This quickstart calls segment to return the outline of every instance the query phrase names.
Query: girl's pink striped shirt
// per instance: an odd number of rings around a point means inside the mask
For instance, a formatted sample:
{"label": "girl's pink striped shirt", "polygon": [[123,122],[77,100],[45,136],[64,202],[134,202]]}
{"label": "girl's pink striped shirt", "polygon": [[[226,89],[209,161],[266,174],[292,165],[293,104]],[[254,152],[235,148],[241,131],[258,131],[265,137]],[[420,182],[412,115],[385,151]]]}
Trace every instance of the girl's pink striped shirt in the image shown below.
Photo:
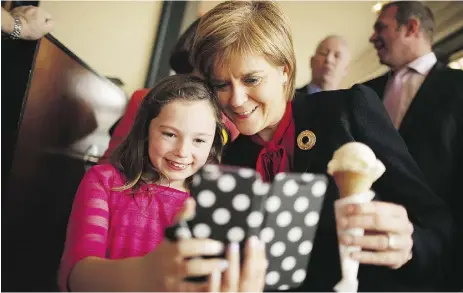
{"label": "girl's pink striped shirt", "polygon": [[59,276],[59,286],[61,291],[68,291],[67,282],[72,268],[82,259],[91,256],[109,259],[120,259],[130,257],[142,256],[153,250],[164,239],[164,229],[171,225],[176,215],[189,195],[188,193],[171,188],[154,184],[144,184],[132,194],[131,189],[123,191],[113,191],[113,187],[119,187],[125,184],[124,176],[110,164],[94,166],[87,171],[80,184],[75,197],[67,229],[67,236],[63,255],[61,261]]}

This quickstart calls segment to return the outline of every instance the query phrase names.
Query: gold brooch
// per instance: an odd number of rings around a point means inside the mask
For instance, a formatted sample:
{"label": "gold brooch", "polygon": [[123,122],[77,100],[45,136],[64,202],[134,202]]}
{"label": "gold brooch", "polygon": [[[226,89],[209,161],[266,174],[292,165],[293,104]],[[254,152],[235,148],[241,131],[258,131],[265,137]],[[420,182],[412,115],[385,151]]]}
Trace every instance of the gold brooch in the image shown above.
{"label": "gold brooch", "polygon": [[308,150],[312,148],[315,144],[316,142],[316,138],[315,134],[312,131],[306,130],[300,133],[297,138],[297,143],[298,147],[302,150]]}

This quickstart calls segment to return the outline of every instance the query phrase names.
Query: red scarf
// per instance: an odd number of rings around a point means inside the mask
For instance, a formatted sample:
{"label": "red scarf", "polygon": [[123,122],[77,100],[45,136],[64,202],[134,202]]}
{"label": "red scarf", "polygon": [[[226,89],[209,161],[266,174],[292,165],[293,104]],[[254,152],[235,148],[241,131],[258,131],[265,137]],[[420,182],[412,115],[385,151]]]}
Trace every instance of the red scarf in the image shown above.
{"label": "red scarf", "polygon": [[256,171],[259,172],[265,182],[271,182],[276,174],[283,172],[289,172],[291,169],[294,151],[295,133],[295,126],[292,114],[292,108],[291,103],[288,103],[283,117],[279,123],[275,132],[271,140],[269,141],[264,141],[258,134],[251,136],[252,141],[264,147],[260,152],[256,164]]}

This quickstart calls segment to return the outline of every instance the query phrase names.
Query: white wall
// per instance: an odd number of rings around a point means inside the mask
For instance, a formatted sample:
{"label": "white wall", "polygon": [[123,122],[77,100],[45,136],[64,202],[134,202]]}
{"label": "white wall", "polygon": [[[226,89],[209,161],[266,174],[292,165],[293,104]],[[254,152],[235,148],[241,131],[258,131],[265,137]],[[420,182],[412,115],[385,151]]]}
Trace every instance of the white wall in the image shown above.
{"label": "white wall", "polygon": [[49,11],[56,22],[56,26],[52,34],[56,38],[91,67],[99,73],[106,76],[118,77],[125,83],[124,90],[129,94],[139,88],[143,87],[149,64],[162,7],[162,1],[41,1],[40,6]]}
{"label": "white wall", "polygon": [[[296,83],[298,87],[307,83],[311,77],[309,65],[309,60],[314,52],[319,41],[329,34],[338,34],[345,37],[351,50],[351,64],[348,75],[341,85],[343,87],[349,87],[354,83],[358,83],[379,75],[386,71],[386,67],[380,65],[375,51],[368,40],[373,32],[373,25],[376,19],[376,15],[372,10],[372,6],[378,1],[302,1],[280,0],[278,2],[291,23],[292,28],[297,70]],[[463,26],[463,1],[432,1],[424,3],[432,9],[435,15],[436,25],[435,41],[439,40]],[[222,1],[201,1],[200,12],[204,13]]]}

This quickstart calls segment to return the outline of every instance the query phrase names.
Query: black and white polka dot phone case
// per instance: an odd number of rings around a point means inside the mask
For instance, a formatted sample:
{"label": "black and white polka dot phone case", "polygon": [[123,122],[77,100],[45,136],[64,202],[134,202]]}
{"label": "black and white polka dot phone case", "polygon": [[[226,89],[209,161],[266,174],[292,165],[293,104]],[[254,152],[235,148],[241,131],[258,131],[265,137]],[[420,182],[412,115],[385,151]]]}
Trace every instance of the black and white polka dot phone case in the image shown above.
{"label": "black and white polka dot phone case", "polygon": [[260,208],[263,198],[257,198],[255,190],[259,194],[265,195],[271,185],[262,183],[259,177],[254,170],[248,169],[238,169],[234,167],[213,165],[205,165],[193,178],[192,187],[190,191],[196,202],[196,216],[188,222],[179,224],[166,230],[166,237],[172,239],[187,238],[191,237],[200,238],[211,238],[225,243],[238,242],[243,250],[245,240],[253,235],[258,236],[264,218],[256,218],[250,214]]}
{"label": "black and white polka dot phone case", "polygon": [[251,169],[227,166],[205,165],[193,178],[191,193],[197,203],[196,216],[192,220],[175,226],[166,230],[166,237],[172,240],[188,237],[209,238],[221,241],[227,244],[231,242],[239,242],[242,250],[246,239],[252,235],[256,235],[266,242],[267,255],[269,262],[266,278],[266,284],[265,291],[284,290],[297,287],[304,281],[324,196],[327,184],[327,179],[324,175],[285,173],[278,174],[272,184],[262,182],[259,175]]}
{"label": "black and white polka dot phone case", "polygon": [[285,290],[298,287],[305,279],[316,230],[327,184],[325,175],[281,173],[274,178],[271,190],[264,204],[265,212],[265,218],[259,238],[266,243],[267,255],[269,262],[266,278],[266,290]]}

